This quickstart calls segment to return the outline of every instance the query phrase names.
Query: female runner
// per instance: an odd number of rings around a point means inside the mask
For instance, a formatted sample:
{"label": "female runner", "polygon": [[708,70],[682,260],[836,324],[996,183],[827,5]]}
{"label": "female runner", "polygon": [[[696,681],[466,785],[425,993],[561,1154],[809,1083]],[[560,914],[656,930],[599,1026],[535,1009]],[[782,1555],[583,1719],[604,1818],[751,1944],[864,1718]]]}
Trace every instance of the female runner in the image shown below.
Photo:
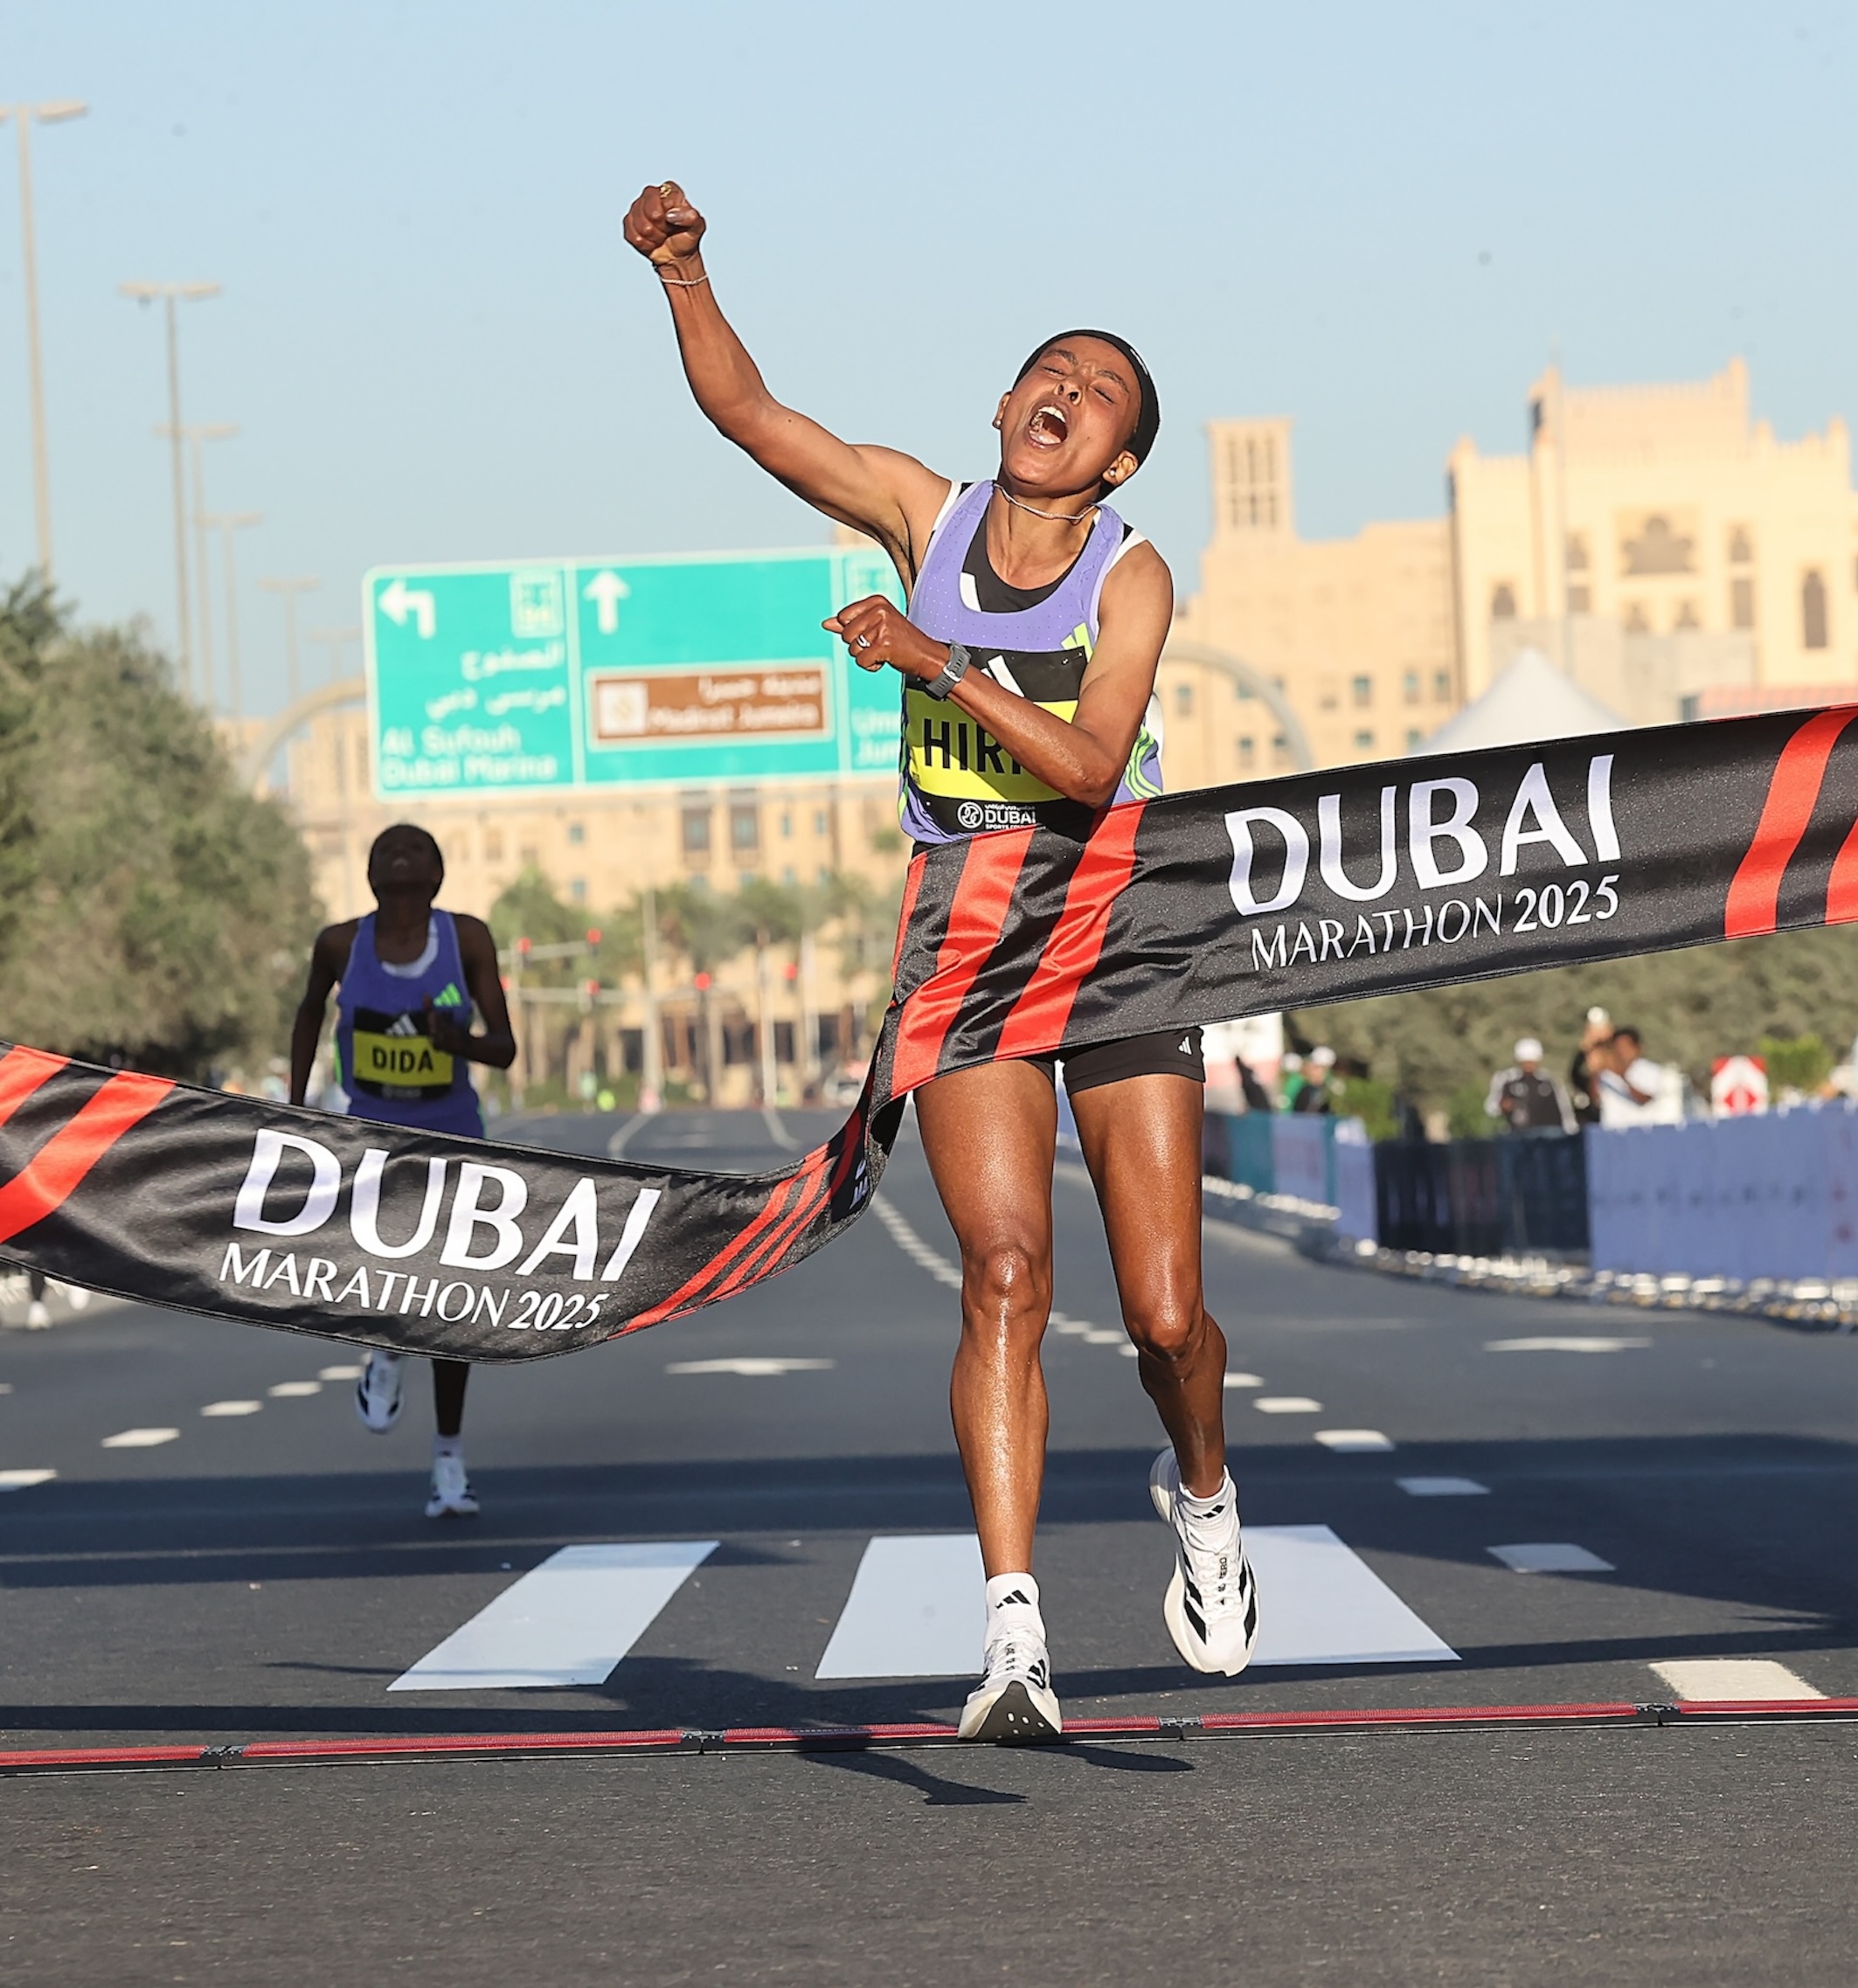
{"label": "female runner", "polygon": [[[370,849],[367,876],[378,908],[372,913],[322,929],[314,945],[307,987],[292,1029],[290,1102],[303,1104],[330,993],[339,987],[336,1037],[337,1075],[351,1116],[436,1132],[483,1137],[483,1121],[468,1067],[470,1061],[508,1069],[516,1053],[491,934],[482,920],[434,908],[445,870],[436,838],[417,825],[399,824],[382,831]],[[469,1363],[436,1357],[433,1362],[435,1424],[427,1518],[471,1516],[480,1509],[466,1473],[461,1432]],[[357,1413],[369,1430],[384,1433],[399,1419],[403,1402],[402,1355],[373,1350],[357,1389]],[[470,1032],[474,1007],[487,1024],[484,1035]]]}
{"label": "female runner", "polygon": [[[1035,822],[1082,838],[1107,806],[1160,791],[1160,751],[1152,689],[1174,603],[1167,565],[1103,501],[1136,472],[1160,426],[1154,385],[1132,346],[1105,332],[1067,332],[1039,347],[997,405],[1001,466],[992,481],[960,487],[896,450],[847,444],[774,399],[718,306],[700,250],[706,223],[677,186],[646,189],[628,211],[624,233],[661,278],[696,402],[721,433],[815,508],[882,544],[910,593],[908,616],[877,595],[851,604],[827,624],[863,668],[893,668],[903,679],[902,821],[919,846]],[[960,1249],[962,1330],[952,1380],[952,1414],[987,1572],[983,1680],[967,1701],[960,1729],[970,1740],[1038,1740],[1061,1730],[1032,1561],[1049,1415],[1039,1353],[1051,1302],[1051,1194],[1057,1119],[1052,1059],[1030,1057],[938,1077],[914,1094],[924,1149]],[[1196,1670],[1237,1674],[1251,1659],[1258,1615],[1223,1439],[1224,1339],[1202,1302],[1199,1179],[1203,1075],[1196,1029],[1110,1042],[1067,1059],[1064,1073],[1141,1376],[1171,1441],[1151,1472],[1151,1492],[1177,1548],[1163,1614],[1181,1655]]]}

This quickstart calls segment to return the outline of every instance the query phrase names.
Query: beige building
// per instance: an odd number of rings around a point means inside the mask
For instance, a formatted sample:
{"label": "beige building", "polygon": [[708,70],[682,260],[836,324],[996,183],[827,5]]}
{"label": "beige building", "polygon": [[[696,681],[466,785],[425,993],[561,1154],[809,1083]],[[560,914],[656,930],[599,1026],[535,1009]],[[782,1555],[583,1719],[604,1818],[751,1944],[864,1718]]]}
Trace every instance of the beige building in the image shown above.
{"label": "beige building", "polygon": [[1794,442],[1750,419],[1747,368],[1740,359],[1704,382],[1573,389],[1551,367],[1530,391],[1531,442],[1526,455],[1490,457],[1462,440],[1450,455],[1456,617],[1465,695],[1477,696],[1518,645],[1539,646],[1594,694],[1630,719],[1673,718],[1715,689],[1848,685],[1858,675],[1858,501],[1852,490],[1848,434],[1841,419]]}
{"label": "beige building", "polygon": [[[1295,527],[1290,421],[1275,419],[1210,424],[1214,533],[1201,558],[1201,588],[1180,606],[1175,636],[1230,653],[1278,684],[1297,710],[1319,765],[1395,757],[1422,741],[1463,702],[1454,628],[1450,527],[1445,519],[1370,524],[1352,538],[1321,542],[1301,538]],[[1218,784],[1286,768],[1287,752],[1265,704],[1205,667],[1168,662],[1162,671],[1167,778],[1173,787]]]}

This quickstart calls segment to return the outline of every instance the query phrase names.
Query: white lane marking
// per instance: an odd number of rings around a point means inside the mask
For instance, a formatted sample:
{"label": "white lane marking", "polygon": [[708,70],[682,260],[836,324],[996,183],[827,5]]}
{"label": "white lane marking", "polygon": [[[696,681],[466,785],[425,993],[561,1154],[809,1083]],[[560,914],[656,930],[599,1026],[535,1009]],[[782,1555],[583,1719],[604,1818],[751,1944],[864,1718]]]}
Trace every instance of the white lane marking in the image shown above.
{"label": "white lane marking", "polygon": [[1651,1662],[1650,1668],[1680,1701],[1692,1702],[1813,1701],[1826,1695],[1780,1662],[1770,1659],[1675,1659]]}
{"label": "white lane marking", "polygon": [[764,1123],[773,1143],[784,1151],[795,1152],[801,1150],[800,1144],[788,1133],[776,1109],[771,1106],[764,1106],[761,1112]]}
{"label": "white lane marking", "polygon": [[[979,1672],[984,1621],[984,1573],[974,1534],[874,1537],[869,1544],[815,1675],[821,1680],[970,1676]],[[1259,1586],[1261,1628],[1255,1663],[1275,1666],[1457,1661],[1456,1654],[1327,1526],[1248,1527],[1244,1535]]]}
{"label": "white lane marking", "polygon": [[1125,1340],[1120,1348],[1122,1356],[1131,1358],[1140,1358],[1140,1349]]}
{"label": "white lane marking", "polygon": [[1314,1431],[1314,1440],[1330,1450],[1341,1452],[1391,1451],[1397,1444],[1382,1431],[1364,1429],[1336,1429]]}
{"label": "white lane marking", "polygon": [[177,1439],[180,1432],[177,1428],[132,1428],[102,1439],[101,1446],[111,1449],[154,1447]]}
{"label": "white lane marking", "polygon": [[1317,1413],[1321,1411],[1323,1403],[1311,1397],[1296,1396],[1259,1396],[1251,1404],[1258,1411],[1272,1415]]}
{"label": "white lane marking", "polygon": [[1459,1660],[1456,1654],[1328,1526],[1246,1527],[1244,1536],[1257,1580],[1261,1624],[1253,1665],[1338,1665]]}
{"label": "white lane marking", "polygon": [[1446,1476],[1417,1476],[1399,1478],[1396,1480],[1398,1487],[1407,1493],[1418,1497],[1489,1495],[1489,1487],[1468,1478]]}
{"label": "white lane marking", "polygon": [[527,1573],[390,1685],[389,1691],[477,1690],[565,1687],[604,1682],[697,1566],[716,1549],[716,1541],[593,1544],[564,1548]]}
{"label": "white lane marking", "polygon": [[948,1535],[878,1536],[869,1541],[851,1588],[815,1675],[820,1680],[960,1676],[979,1674],[985,1617],[985,1576],[978,1541],[973,1533]]}
{"label": "white lane marking", "polygon": [[13,1393],[13,1384],[6,1382],[0,1382],[0,1396],[8,1395]]}
{"label": "white lane marking", "polygon": [[365,1368],[361,1364],[328,1366],[318,1370],[318,1380],[328,1382],[357,1380],[363,1376]]}
{"label": "white lane marking", "polygon": [[198,1412],[204,1417],[236,1417],[252,1415],[261,1411],[263,1404],[260,1401],[228,1399],[211,1403],[203,1406]]}
{"label": "white lane marking", "polygon": [[59,1475],[55,1469],[14,1468],[0,1470],[0,1492],[9,1492],[26,1488],[54,1479]]}
{"label": "white lane marking", "polygon": [[1535,1336],[1486,1342],[1484,1350],[1494,1353],[1552,1352],[1583,1354],[1612,1354],[1632,1349],[1649,1347],[1654,1343],[1650,1337],[1613,1337],[1585,1335],[1582,1336]]}
{"label": "white lane marking", "polygon": [[1230,1370],[1224,1375],[1224,1386],[1228,1389],[1237,1389],[1260,1387],[1264,1385],[1263,1377],[1249,1373]]}
{"label": "white lane marking", "polygon": [[1081,1336],[1085,1344],[1092,1345],[1112,1345],[1121,1346],[1128,1343],[1126,1333],[1112,1329],[1089,1327]]}
{"label": "white lane marking", "polygon": [[315,1396],[322,1391],[322,1382],[319,1381],[290,1381],[274,1384],[267,1390],[271,1398],[297,1398]]}
{"label": "white lane marking", "polygon": [[1614,1572],[1613,1565],[1572,1542],[1527,1542],[1488,1547],[1486,1550],[1511,1570],[1520,1573]]}
{"label": "white lane marking", "polygon": [[731,1375],[746,1377],[778,1377],[789,1373],[831,1369],[836,1363],[830,1359],[751,1356],[669,1363],[664,1371],[672,1375]]}
{"label": "white lane marking", "polygon": [[607,1140],[607,1155],[613,1160],[623,1160],[627,1144],[633,1137],[659,1114],[641,1111],[630,1117]]}

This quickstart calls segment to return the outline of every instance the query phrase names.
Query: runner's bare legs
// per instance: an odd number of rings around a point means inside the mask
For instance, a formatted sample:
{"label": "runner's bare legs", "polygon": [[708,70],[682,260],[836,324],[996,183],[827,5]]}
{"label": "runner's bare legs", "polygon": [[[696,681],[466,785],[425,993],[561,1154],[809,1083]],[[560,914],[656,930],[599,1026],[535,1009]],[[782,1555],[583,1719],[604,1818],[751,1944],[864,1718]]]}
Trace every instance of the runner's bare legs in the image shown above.
{"label": "runner's bare legs", "polygon": [[[1050,1415],[1039,1354],[1051,1304],[1051,1189],[1057,1119],[1054,1090],[1039,1070],[1009,1062],[937,1079],[915,1094],[926,1154],[961,1251],[962,1326],[951,1387],[952,1411],[988,1575],[1030,1570]],[[1200,1274],[1199,1086],[1185,1079],[1156,1074],[1085,1091],[1073,1105],[1104,1217],[1127,1327],[1140,1354],[1140,1372],[1175,1449],[1188,1490],[1211,1495],[1223,1481],[1224,1338],[1203,1308]]]}

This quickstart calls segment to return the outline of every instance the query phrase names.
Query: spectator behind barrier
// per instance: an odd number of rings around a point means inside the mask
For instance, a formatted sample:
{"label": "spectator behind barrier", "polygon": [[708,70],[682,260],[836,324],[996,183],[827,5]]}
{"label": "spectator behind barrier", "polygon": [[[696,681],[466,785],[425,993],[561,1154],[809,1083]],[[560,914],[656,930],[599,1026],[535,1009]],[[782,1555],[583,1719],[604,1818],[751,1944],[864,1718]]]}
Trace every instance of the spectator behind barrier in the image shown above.
{"label": "spectator behind barrier", "polygon": [[1605,1061],[1599,1077],[1600,1125],[1608,1129],[1645,1125],[1681,1123],[1683,1117],[1682,1080],[1681,1074],[1645,1056],[1641,1036],[1634,1027],[1622,1027],[1614,1032],[1604,1052]]}
{"label": "spectator behind barrier", "polygon": [[1606,1010],[1598,1006],[1588,1008],[1582,1037],[1570,1063],[1569,1083],[1570,1100],[1578,1126],[1600,1124],[1599,1076],[1604,1066],[1605,1047],[1612,1035],[1612,1025]]}
{"label": "spectator behind barrier", "polygon": [[1319,1046],[1311,1051],[1305,1063],[1305,1079],[1288,1106],[1293,1112],[1327,1115],[1333,1112],[1335,1101],[1332,1081],[1336,1058],[1333,1049],[1326,1046]]}
{"label": "spectator behind barrier", "polygon": [[1524,1037],[1515,1043],[1515,1063],[1494,1074],[1485,1108],[1487,1116],[1501,1120],[1508,1132],[1520,1133],[1555,1132],[1570,1133],[1577,1129],[1574,1109],[1561,1083],[1542,1072],[1543,1044],[1535,1037]]}

